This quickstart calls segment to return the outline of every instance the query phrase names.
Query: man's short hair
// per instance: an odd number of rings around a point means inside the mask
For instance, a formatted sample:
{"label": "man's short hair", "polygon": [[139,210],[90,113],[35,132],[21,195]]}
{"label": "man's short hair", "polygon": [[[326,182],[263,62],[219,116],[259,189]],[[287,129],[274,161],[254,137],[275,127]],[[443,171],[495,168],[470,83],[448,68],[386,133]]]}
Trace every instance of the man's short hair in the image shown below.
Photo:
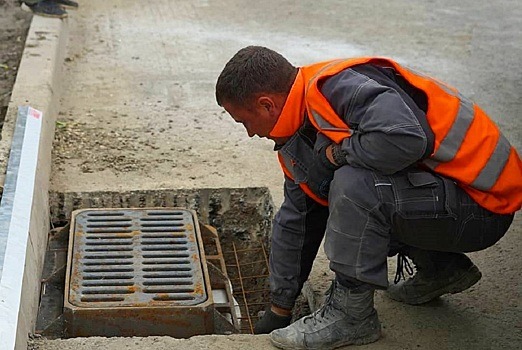
{"label": "man's short hair", "polygon": [[225,66],[218,79],[216,85],[216,97],[217,103],[221,106],[226,102],[246,107],[248,103],[260,93],[289,93],[294,80],[297,68],[295,67],[280,54],[270,49],[259,46],[248,46],[238,51],[228,62]]}

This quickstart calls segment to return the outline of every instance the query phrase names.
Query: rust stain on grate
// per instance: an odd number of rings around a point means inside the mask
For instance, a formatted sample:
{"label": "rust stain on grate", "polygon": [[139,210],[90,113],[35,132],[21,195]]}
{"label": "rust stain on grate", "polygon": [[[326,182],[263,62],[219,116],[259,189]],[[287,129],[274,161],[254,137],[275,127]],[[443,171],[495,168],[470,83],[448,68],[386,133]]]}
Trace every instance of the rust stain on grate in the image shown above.
{"label": "rust stain on grate", "polygon": [[208,298],[195,227],[196,223],[191,211],[180,209],[173,210],[165,209],[125,209],[117,210],[84,210],[76,214],[74,228],[68,302],[73,305],[86,308],[161,306],[167,304],[171,306],[189,306],[204,303]]}

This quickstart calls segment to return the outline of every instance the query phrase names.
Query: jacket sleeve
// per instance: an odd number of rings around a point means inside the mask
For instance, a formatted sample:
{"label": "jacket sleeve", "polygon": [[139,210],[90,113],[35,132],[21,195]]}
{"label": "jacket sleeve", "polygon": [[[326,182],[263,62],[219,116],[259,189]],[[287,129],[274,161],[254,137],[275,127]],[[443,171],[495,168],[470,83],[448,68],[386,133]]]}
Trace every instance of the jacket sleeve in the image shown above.
{"label": "jacket sleeve", "polygon": [[308,277],[321,242],[324,236],[326,223],[328,215],[328,208],[318,204],[311,199],[289,178],[285,178],[284,191],[285,198],[282,205],[274,219],[271,242],[270,259],[270,278],[271,300],[273,304],[286,309],[292,309],[305,281]]}
{"label": "jacket sleeve", "polygon": [[373,170],[386,174],[391,174],[410,166],[429,154],[432,147],[431,143],[432,133],[427,123],[425,113],[397,83],[393,78],[377,68],[359,66],[354,68],[345,70],[326,80],[320,89],[338,115],[342,117],[354,132],[351,137],[345,139],[342,143],[342,149],[345,153],[348,164]]}

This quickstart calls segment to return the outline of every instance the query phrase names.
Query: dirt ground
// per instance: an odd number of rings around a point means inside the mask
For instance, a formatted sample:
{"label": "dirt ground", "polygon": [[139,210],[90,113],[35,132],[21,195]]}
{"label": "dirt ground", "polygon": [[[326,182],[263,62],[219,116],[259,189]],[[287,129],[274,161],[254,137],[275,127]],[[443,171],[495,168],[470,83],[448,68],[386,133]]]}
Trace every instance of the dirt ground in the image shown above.
{"label": "dirt ground", "polygon": [[0,130],[3,122],[11,94],[12,88],[16,78],[18,68],[22,54],[28,29],[30,24],[31,14],[21,10],[18,0],[0,0]]}

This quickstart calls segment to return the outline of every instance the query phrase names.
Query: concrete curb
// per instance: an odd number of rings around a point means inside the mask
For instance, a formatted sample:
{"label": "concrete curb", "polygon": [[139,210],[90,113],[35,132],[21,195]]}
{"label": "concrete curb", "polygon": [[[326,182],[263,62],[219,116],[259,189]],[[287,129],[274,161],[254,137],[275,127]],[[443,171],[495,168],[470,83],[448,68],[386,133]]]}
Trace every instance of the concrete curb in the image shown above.
{"label": "concrete curb", "polygon": [[[37,313],[40,287],[40,278],[49,228],[49,184],[51,169],[51,152],[56,116],[59,106],[59,100],[62,75],[62,66],[67,40],[67,21],[34,16],[32,21],[26,41],[23,55],[7,112],[0,142],[0,183],[2,187],[5,180],[9,155],[14,136],[18,106],[28,105],[42,112],[43,116],[39,127],[39,139],[25,140],[31,144],[25,148],[34,152],[31,157],[34,165],[29,174],[25,174],[30,167],[20,171],[22,178],[30,183],[31,193],[17,194],[19,201],[30,200],[23,207],[23,212],[16,212],[16,216],[27,220],[27,226],[15,227],[28,232],[22,238],[23,244],[10,244],[14,239],[7,234],[7,247],[5,255],[0,257],[4,261],[17,261],[23,274],[7,282],[6,271],[11,265],[4,265],[5,269],[0,276],[0,294],[7,301],[16,303],[8,305],[9,312],[0,312],[0,325],[9,325],[2,330],[0,349],[26,349],[28,334],[33,331]],[[12,274],[18,271],[10,271],[7,275]],[[7,256],[13,253],[17,256]]]}
{"label": "concrete curb", "polygon": [[62,75],[62,67],[68,35],[68,19],[62,20],[34,16],[31,23],[14,87],[12,93],[1,134],[0,145],[0,185],[3,185],[17,116],[18,106],[28,105],[42,112],[50,123],[53,118],[51,137],[46,140],[50,152],[54,135],[54,121],[58,109]]}

